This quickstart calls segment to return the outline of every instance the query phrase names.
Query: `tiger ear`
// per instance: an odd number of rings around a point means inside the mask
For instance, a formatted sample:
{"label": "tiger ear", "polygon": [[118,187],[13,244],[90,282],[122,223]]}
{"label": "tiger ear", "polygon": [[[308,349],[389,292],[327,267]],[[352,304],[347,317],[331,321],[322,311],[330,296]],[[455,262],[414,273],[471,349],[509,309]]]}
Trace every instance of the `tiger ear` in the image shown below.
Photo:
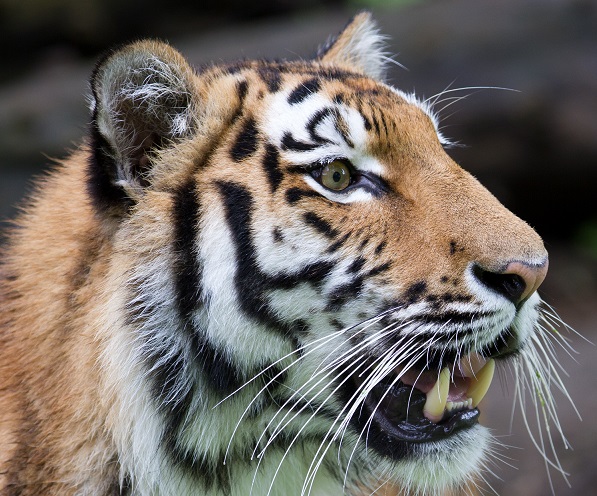
{"label": "tiger ear", "polygon": [[181,55],[167,44],[154,41],[142,41],[127,46],[109,55],[97,67],[91,79],[93,116],[91,126],[93,159],[90,186],[103,203],[126,200],[130,202],[143,191],[151,175],[151,157],[155,152],[192,134],[195,127],[193,108],[197,99],[193,84],[194,72]]}
{"label": "tiger ear", "polygon": [[380,34],[376,24],[369,12],[361,12],[352,19],[339,35],[331,39],[319,49],[317,57],[323,63],[348,67],[353,71],[360,72],[372,78],[380,80],[384,79],[387,56],[384,51],[385,37]]}

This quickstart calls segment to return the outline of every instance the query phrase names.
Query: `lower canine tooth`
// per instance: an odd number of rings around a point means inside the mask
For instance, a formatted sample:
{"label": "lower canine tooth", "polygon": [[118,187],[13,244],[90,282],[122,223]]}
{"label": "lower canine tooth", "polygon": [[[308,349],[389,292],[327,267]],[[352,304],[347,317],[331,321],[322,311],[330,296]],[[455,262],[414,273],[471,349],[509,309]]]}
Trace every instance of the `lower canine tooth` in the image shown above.
{"label": "lower canine tooth", "polygon": [[438,422],[442,419],[446,406],[447,398],[449,390],[450,378],[450,372],[448,368],[444,368],[441,372],[437,382],[427,394],[425,405],[423,410],[425,417],[434,422]]}
{"label": "lower canine tooth", "polygon": [[484,365],[482,369],[477,372],[475,382],[472,383],[467,392],[467,396],[472,400],[472,407],[475,408],[481,401],[487,393],[493,377],[495,369],[495,362],[492,358]]}

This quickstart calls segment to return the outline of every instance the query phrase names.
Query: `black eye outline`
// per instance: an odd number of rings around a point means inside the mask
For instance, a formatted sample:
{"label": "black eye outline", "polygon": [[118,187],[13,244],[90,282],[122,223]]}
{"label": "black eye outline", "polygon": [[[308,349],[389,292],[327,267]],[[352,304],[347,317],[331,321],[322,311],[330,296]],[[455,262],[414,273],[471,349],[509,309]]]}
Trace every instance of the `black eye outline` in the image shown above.
{"label": "black eye outline", "polygon": [[[365,173],[358,171],[348,159],[341,157],[327,159],[323,162],[312,164],[309,168],[309,174],[324,188],[334,194],[345,194],[357,188],[361,188],[378,197],[390,191],[389,187],[383,179],[376,175],[371,173]],[[350,181],[343,189],[333,189],[322,183],[322,174],[325,168],[335,162],[340,162],[348,169],[350,176]]]}

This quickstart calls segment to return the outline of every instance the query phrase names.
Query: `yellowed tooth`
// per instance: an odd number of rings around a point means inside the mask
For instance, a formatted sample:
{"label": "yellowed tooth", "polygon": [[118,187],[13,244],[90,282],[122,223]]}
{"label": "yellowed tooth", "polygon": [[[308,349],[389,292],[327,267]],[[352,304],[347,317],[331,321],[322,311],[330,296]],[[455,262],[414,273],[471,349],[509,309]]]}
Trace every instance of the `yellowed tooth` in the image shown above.
{"label": "yellowed tooth", "polygon": [[427,393],[425,405],[423,410],[425,417],[435,423],[439,422],[442,418],[445,410],[449,390],[450,378],[450,372],[448,368],[444,368],[441,372],[439,377],[436,383],[431,390]]}
{"label": "yellowed tooth", "polygon": [[475,408],[479,404],[486,394],[491,384],[495,369],[495,361],[491,358],[483,367],[482,369],[477,372],[474,378],[472,378],[473,382],[467,392],[467,396],[472,399],[472,407]]}

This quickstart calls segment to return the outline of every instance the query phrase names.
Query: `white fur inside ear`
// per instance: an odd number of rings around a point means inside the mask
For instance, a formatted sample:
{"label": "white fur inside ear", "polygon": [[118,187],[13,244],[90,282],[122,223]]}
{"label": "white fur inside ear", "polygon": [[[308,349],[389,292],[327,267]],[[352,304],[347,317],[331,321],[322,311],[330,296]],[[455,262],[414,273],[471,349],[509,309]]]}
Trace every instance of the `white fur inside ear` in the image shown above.
{"label": "white fur inside ear", "polygon": [[109,156],[114,164],[111,174],[113,183],[127,191],[130,196],[136,191],[141,191],[151,174],[151,156],[155,151],[191,134],[194,128],[194,97],[192,80],[193,72],[180,54],[167,45],[159,42],[145,41],[127,46],[108,57],[98,68],[92,81],[95,127],[99,133],[109,144],[109,148],[102,151]]}
{"label": "white fur inside ear", "polygon": [[322,62],[348,66],[353,70],[361,72],[370,77],[379,80],[384,80],[388,55],[384,49],[386,37],[380,33],[375,22],[369,13],[365,12],[357,15],[347,27],[342,31],[338,37],[330,42],[320,50]]}
{"label": "white fur inside ear", "polygon": [[362,68],[365,73],[369,76],[376,79],[383,79],[385,74],[387,55],[383,49],[386,37],[380,34],[374,22],[370,19],[369,22],[363,23],[358,26],[357,30],[351,39],[347,49],[351,55],[351,59]]}
{"label": "white fur inside ear", "polygon": [[99,81],[98,96],[100,101],[96,103],[102,111],[98,115],[101,129],[106,129],[108,140],[123,147],[138,134],[156,133],[169,139],[182,137],[189,132],[192,126],[192,116],[190,108],[191,96],[188,85],[182,73],[155,55],[141,52],[135,53],[125,53],[120,57],[116,57],[102,73],[104,77]]}
{"label": "white fur inside ear", "polygon": [[117,101],[127,100],[144,109],[147,121],[163,122],[166,126],[165,131],[166,135],[174,138],[183,136],[188,132],[192,122],[192,118],[188,103],[191,99],[187,81],[167,63],[152,55],[148,55],[144,60],[144,64],[131,70],[130,78],[122,86],[115,97]]}

